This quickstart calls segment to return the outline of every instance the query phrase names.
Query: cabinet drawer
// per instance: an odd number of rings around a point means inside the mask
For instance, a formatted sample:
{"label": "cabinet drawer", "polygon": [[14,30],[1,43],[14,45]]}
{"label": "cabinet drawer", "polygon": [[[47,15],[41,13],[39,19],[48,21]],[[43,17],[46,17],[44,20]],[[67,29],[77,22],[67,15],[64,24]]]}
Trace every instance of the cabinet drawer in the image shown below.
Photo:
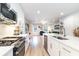
{"label": "cabinet drawer", "polygon": [[61,47],[60,55],[63,56],[61,55],[66,56],[79,56],[79,51],[77,51],[70,47],[63,45]]}

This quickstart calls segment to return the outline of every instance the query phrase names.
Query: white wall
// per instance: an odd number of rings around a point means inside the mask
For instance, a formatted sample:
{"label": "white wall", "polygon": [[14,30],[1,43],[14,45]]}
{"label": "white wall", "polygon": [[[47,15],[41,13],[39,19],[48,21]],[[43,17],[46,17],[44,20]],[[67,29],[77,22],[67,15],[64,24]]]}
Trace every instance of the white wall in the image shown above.
{"label": "white wall", "polygon": [[74,29],[79,26],[79,13],[74,13],[76,14],[73,14],[63,19],[64,20],[64,24],[66,35],[74,36],[73,33]]}

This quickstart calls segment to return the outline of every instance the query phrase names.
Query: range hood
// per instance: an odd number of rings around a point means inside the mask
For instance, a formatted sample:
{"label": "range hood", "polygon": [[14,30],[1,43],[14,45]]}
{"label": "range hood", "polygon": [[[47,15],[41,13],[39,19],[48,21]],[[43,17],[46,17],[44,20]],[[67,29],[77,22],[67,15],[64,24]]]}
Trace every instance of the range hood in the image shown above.
{"label": "range hood", "polygon": [[0,24],[16,24],[16,21],[14,21],[11,19],[7,18],[1,14],[0,15]]}

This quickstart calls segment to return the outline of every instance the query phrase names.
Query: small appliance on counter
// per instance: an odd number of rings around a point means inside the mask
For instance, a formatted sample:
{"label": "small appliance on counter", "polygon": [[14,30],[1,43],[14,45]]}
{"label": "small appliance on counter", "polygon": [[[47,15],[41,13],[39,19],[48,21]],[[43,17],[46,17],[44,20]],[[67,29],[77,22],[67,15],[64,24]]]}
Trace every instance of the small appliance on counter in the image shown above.
{"label": "small appliance on counter", "polygon": [[14,31],[14,35],[19,35],[20,33],[20,27],[18,26],[16,26]]}
{"label": "small appliance on counter", "polygon": [[79,37],[79,27],[78,27],[76,29],[75,27],[73,34],[75,35],[73,36]]}

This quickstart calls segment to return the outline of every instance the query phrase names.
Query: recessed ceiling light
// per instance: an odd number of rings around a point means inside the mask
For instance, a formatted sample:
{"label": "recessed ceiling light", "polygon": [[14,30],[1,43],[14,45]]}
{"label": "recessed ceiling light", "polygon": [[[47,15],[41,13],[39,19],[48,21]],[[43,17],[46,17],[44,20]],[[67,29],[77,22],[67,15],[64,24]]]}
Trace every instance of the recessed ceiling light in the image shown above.
{"label": "recessed ceiling light", "polygon": [[61,11],[60,15],[64,15],[63,11],[62,13]]}
{"label": "recessed ceiling light", "polygon": [[40,10],[37,10],[37,14],[40,14]]}

